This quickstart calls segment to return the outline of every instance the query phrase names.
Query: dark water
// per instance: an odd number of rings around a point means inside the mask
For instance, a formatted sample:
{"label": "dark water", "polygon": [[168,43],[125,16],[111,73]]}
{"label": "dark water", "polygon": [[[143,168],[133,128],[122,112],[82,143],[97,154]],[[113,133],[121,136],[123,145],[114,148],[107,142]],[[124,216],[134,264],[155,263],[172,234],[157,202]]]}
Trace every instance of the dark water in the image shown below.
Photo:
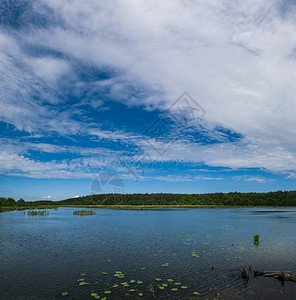
{"label": "dark water", "polygon": [[[60,208],[56,210],[50,210],[49,216],[29,216],[20,211],[0,212],[0,299],[95,299],[95,297],[102,299],[223,299],[296,299],[296,283],[286,282],[283,286],[277,279],[250,276],[249,283],[244,282],[240,277],[240,270],[244,267],[261,270],[289,270],[296,274],[296,209],[265,209],[249,208],[215,209],[123,210],[95,209],[96,214],[91,216],[73,216],[73,208]],[[253,237],[256,233],[260,234],[260,245],[253,245]],[[68,296],[62,296],[62,292],[67,292]]]}

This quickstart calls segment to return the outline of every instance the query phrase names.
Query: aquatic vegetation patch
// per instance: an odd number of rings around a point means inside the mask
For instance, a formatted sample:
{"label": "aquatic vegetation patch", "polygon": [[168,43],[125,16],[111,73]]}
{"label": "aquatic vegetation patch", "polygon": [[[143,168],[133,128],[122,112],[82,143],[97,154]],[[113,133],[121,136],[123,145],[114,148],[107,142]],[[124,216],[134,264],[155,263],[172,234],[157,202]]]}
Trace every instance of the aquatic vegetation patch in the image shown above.
{"label": "aquatic vegetation patch", "polygon": [[45,210],[39,211],[34,210],[32,211],[27,211],[27,215],[32,216],[45,216],[49,215],[49,211],[43,211]]}
{"label": "aquatic vegetation patch", "polygon": [[254,237],[254,244],[257,245],[259,244],[259,240],[260,236],[259,234],[255,234]]}
{"label": "aquatic vegetation patch", "polygon": [[95,213],[94,211],[90,210],[75,210],[74,212],[73,210],[73,215],[78,215],[82,216],[87,215],[94,215]]}

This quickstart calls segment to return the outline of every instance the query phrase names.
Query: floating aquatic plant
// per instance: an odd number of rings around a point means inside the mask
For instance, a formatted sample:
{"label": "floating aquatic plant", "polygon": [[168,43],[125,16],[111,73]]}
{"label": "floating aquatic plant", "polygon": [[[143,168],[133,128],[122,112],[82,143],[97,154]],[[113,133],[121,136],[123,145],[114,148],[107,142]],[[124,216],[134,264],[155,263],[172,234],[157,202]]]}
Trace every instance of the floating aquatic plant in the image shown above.
{"label": "floating aquatic plant", "polygon": [[67,296],[68,294],[68,292],[64,292],[63,291],[62,296]]}

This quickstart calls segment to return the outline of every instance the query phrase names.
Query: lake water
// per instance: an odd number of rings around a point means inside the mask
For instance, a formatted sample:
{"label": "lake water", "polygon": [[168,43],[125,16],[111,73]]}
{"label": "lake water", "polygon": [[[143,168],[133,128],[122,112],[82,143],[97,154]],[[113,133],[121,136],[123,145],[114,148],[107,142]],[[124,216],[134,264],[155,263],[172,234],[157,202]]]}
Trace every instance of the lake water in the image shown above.
{"label": "lake water", "polygon": [[[245,268],[264,270],[287,270],[296,273],[296,209],[292,208],[275,209],[257,208],[205,209],[122,210],[108,209],[94,209],[95,215],[85,216],[73,215],[74,208],[61,208],[50,211],[49,216],[29,216],[22,211],[0,212],[0,299],[97,299],[182,299],[277,299],[281,298],[296,299],[296,282],[286,282],[282,285],[277,279],[260,277],[253,278],[251,270],[248,283],[240,279],[240,269]],[[253,234],[260,234],[260,244],[256,246],[253,242]],[[62,296],[63,291],[69,295]]]}

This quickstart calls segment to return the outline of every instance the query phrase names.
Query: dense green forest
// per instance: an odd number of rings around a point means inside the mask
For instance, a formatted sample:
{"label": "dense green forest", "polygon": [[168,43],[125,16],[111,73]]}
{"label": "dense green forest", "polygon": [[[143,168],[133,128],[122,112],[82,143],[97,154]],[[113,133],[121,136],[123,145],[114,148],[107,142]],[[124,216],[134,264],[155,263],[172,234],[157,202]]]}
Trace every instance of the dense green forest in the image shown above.
{"label": "dense green forest", "polygon": [[74,198],[58,201],[24,201],[22,198],[17,201],[11,198],[0,197],[0,207],[10,206],[21,207],[31,207],[43,205],[50,206],[73,205],[206,205],[229,206],[296,206],[296,191],[276,191],[278,192],[256,193],[238,193],[240,192],[222,193],[192,194],[172,194],[168,193],[142,194],[103,194],[83,196],[78,198]]}

